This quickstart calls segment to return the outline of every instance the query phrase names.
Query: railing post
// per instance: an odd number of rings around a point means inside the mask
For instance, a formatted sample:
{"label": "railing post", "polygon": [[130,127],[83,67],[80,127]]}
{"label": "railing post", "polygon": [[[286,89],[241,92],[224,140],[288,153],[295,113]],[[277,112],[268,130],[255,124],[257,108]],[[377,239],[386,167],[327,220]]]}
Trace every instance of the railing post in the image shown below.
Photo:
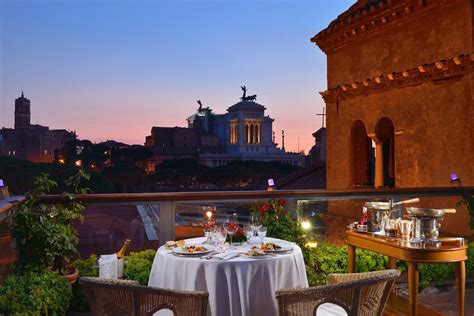
{"label": "railing post", "polygon": [[176,206],[174,202],[165,201],[159,203],[159,233],[160,245],[163,245],[166,241],[171,240],[175,240],[176,214]]}

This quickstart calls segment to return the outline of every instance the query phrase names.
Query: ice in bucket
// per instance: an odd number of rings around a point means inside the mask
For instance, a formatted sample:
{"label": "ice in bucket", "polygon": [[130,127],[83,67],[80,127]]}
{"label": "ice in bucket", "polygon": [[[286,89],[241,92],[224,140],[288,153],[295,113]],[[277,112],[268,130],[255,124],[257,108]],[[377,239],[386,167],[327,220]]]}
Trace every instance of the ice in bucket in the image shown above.
{"label": "ice in bucket", "polygon": [[101,255],[99,259],[98,258],[99,268],[99,277],[102,278],[118,278],[122,277],[123,269],[123,259],[118,259],[116,254],[111,254],[109,255]]}

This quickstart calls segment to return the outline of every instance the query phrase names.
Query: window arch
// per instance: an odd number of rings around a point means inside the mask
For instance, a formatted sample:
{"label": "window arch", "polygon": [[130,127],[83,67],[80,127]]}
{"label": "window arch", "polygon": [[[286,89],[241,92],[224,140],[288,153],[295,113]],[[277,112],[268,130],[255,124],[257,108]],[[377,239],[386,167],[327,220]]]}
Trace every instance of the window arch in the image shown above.
{"label": "window arch", "polygon": [[360,120],[356,120],[352,125],[351,130],[351,186],[373,186],[374,168],[374,152],[371,139],[367,135],[367,131],[364,123]]}

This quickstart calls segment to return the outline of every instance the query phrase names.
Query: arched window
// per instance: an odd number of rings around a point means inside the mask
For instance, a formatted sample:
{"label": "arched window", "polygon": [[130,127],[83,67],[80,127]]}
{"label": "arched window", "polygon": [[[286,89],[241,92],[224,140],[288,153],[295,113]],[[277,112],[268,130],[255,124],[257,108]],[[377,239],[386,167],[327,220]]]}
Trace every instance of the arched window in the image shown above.
{"label": "arched window", "polygon": [[362,121],[358,120],[352,124],[351,133],[351,163],[352,167],[351,182],[351,186],[373,186],[374,161],[373,157],[374,157],[371,139],[367,135],[367,131],[365,125]]}

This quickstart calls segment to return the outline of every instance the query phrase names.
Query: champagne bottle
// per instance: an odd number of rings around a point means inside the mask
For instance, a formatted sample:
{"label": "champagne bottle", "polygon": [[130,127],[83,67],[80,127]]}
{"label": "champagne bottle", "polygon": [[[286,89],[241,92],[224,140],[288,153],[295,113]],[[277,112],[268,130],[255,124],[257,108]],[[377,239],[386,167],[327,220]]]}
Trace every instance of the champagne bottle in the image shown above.
{"label": "champagne bottle", "polygon": [[125,255],[125,253],[130,243],[130,239],[126,239],[123,245],[120,250],[116,253],[118,259],[123,259]]}

